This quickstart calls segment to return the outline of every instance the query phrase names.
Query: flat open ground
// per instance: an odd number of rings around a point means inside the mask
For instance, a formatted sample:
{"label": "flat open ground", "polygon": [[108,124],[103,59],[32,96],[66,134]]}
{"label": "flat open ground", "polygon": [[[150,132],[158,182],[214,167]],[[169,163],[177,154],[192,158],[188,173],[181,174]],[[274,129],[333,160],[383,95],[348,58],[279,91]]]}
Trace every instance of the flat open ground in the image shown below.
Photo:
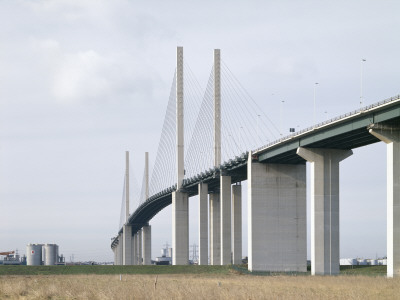
{"label": "flat open ground", "polygon": [[[99,268],[87,266],[86,271],[104,270],[95,274],[85,274],[76,271],[86,268],[78,267],[69,267],[69,274],[61,275],[36,275],[41,268],[49,270],[49,267],[26,267],[16,266],[21,270],[25,269],[33,275],[0,275],[0,299],[398,299],[400,295],[400,278],[389,279],[382,275],[381,269],[375,267],[356,269],[351,270],[353,275],[327,276],[314,276],[295,274],[289,275],[279,274],[259,276],[250,275],[228,267],[206,267],[202,268],[194,266],[180,268],[166,267],[120,267],[106,266]],[[60,267],[50,267],[54,274],[59,274]],[[122,274],[114,274],[118,270],[131,270]],[[0,268],[0,273],[4,274],[5,269]],[[354,275],[362,272],[368,275]],[[139,274],[135,274],[135,270],[141,270]],[[147,274],[143,273],[146,268]]]}

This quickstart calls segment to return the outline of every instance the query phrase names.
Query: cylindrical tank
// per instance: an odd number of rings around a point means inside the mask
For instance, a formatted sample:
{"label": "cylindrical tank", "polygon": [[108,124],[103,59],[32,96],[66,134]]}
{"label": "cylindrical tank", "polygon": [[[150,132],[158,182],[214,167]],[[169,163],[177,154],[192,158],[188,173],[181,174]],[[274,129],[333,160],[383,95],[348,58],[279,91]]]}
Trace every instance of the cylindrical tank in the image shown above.
{"label": "cylindrical tank", "polygon": [[54,244],[45,244],[43,248],[44,250],[44,264],[47,265],[54,265],[57,263],[58,253],[58,245]]}
{"label": "cylindrical tank", "polygon": [[36,266],[41,265],[42,261],[42,244],[28,244],[27,247],[26,255],[27,257],[27,265]]}
{"label": "cylindrical tank", "polygon": [[379,262],[375,259],[371,259],[370,261],[370,265],[377,265],[378,263]]}

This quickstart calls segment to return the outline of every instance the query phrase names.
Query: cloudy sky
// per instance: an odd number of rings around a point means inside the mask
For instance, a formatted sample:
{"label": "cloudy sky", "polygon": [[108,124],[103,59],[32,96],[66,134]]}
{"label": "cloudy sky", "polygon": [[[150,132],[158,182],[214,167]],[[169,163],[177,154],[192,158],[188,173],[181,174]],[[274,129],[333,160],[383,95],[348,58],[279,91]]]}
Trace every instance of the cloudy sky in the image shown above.
{"label": "cloudy sky", "polygon": [[[221,48],[223,61],[273,122],[285,128],[294,127],[301,129],[312,124],[314,83],[318,82],[316,108],[317,122],[359,108],[361,69],[361,59],[366,58],[363,68],[364,103],[369,104],[399,94],[400,68],[399,1],[229,1],[99,1],[95,0],[15,1],[0,0],[0,252],[18,248],[23,254],[27,243],[57,243],[67,259],[111,261],[110,239],[118,230],[123,184],[125,150],[131,151],[131,169],[143,171],[144,152],[149,150],[151,160],[155,156],[176,63],[176,46],[184,46],[185,59],[204,89],[211,69],[213,48]],[[386,255],[386,153],[384,144],[375,144],[355,151],[341,166],[341,257],[373,257]],[[165,242],[171,243],[171,211],[168,207],[151,221],[153,236],[153,259]],[[197,199],[192,199],[190,215],[190,244],[197,243]],[[247,238],[244,200],[244,237]],[[243,254],[247,254],[247,242],[245,238]]]}

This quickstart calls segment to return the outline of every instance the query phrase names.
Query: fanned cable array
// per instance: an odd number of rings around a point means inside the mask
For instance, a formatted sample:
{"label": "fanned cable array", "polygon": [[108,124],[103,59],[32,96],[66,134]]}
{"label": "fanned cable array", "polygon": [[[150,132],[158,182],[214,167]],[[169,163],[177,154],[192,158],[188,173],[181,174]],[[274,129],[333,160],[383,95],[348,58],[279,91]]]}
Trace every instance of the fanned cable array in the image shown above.
{"label": "fanned cable array", "polygon": [[[129,206],[130,214],[132,213],[131,212],[135,211],[139,204],[139,189],[135,174],[132,170],[131,166],[129,164]],[[124,174],[124,180],[122,197],[119,227],[120,229],[126,221],[126,187],[127,181],[126,174]]]}
{"label": "fanned cable array", "polygon": [[[221,67],[221,158],[221,162],[228,161],[273,139],[279,134],[279,130],[257,104],[236,78],[222,60]],[[204,171],[214,167],[214,68],[212,68],[200,108],[189,144],[187,153],[185,159],[185,167],[186,171],[185,178],[190,178]]]}
{"label": "fanned cable array", "polygon": [[[279,136],[279,130],[271,121],[240,83],[222,60],[221,68],[221,161],[225,162],[261,145],[265,144]],[[185,165],[185,178],[189,178],[214,167],[214,71],[213,67],[204,93],[189,66],[185,61],[184,66],[184,109]],[[176,73],[175,71],[156,156],[150,178],[149,195],[152,196],[176,185]],[[142,187],[138,200],[139,205],[145,201],[145,180],[143,175]]]}
{"label": "fanned cable array", "polygon": [[200,108],[198,116],[197,116],[193,132],[188,144],[187,151],[185,158],[185,178],[190,178],[198,174],[199,172],[213,167],[213,128],[214,100],[213,96],[214,86],[214,71],[212,69]]}
{"label": "fanned cable array", "polygon": [[176,72],[175,72],[170,92],[170,94],[160,139],[154,163],[153,169],[151,173],[149,191],[150,196],[151,196],[159,192],[176,184],[176,111]]}
{"label": "fanned cable array", "polygon": [[260,145],[265,144],[269,141],[276,139],[279,134],[277,126],[269,119],[267,115],[248,93],[223,61],[221,61],[221,90],[222,142],[222,162],[233,158],[248,151],[256,148]]}

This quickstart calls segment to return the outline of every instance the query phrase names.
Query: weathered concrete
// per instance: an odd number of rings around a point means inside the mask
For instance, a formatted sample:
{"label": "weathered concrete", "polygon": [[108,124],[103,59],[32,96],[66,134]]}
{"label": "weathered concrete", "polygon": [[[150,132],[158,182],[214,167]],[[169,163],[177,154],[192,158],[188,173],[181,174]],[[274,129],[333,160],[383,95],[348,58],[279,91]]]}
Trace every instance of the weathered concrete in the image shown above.
{"label": "weathered concrete", "polygon": [[386,128],[379,129],[370,129],[370,133],[372,134],[387,144],[387,277],[400,277],[400,131],[397,127],[392,129]]}
{"label": "weathered concrete", "polygon": [[176,143],[176,147],[177,179],[177,189],[179,190],[182,185],[184,177],[184,87],[183,82],[184,78],[183,69],[183,47],[177,47],[177,60],[176,83]]}
{"label": "weathered concrete", "polygon": [[199,200],[199,265],[208,265],[208,184],[204,183],[200,183],[198,186]]}
{"label": "weathered concrete", "polygon": [[151,265],[151,227],[150,225],[146,225],[142,228],[143,242],[143,264],[146,265]]}
{"label": "weathered concrete", "polygon": [[210,265],[220,265],[221,261],[221,237],[220,232],[221,228],[220,221],[220,194],[216,193],[209,194],[209,199],[210,223],[209,227],[210,233]]}
{"label": "weathered concrete", "polygon": [[138,265],[142,265],[143,263],[142,246],[142,230],[139,230],[136,235],[137,235],[137,263]]}
{"label": "weathered concrete", "polygon": [[118,246],[118,265],[122,265],[123,263],[123,234],[121,233],[118,238],[119,242],[117,248]]}
{"label": "weathered concrete", "polygon": [[263,164],[253,161],[250,152],[248,164],[248,265],[249,271],[293,271],[306,272],[307,247],[306,242],[306,165]]}
{"label": "weathered concrete", "polygon": [[129,225],[125,225],[127,224],[123,225],[123,235],[122,233],[123,239],[123,253],[122,264],[125,265],[131,265],[133,264],[132,259],[132,227]]}
{"label": "weathered concrete", "polygon": [[311,163],[311,271],[312,275],[339,274],[340,258],[339,229],[339,162],[352,155],[352,150],[324,149],[308,149],[300,147],[296,153]]}
{"label": "weathered concrete", "polygon": [[231,230],[231,213],[232,215],[231,206],[231,176],[220,176],[220,203],[221,207],[220,211],[221,217],[220,222],[221,220],[221,265],[226,265],[232,263],[231,256],[232,249],[231,242],[232,244],[231,235],[232,235]]}
{"label": "weathered concrete", "polygon": [[135,233],[132,238],[132,256],[133,258],[132,263],[133,265],[137,265],[138,264],[138,260],[137,243],[137,233]]}
{"label": "weathered concrete", "polygon": [[188,211],[188,195],[189,194],[177,191],[172,193],[172,244],[173,252],[172,261],[173,265],[187,265],[189,261],[189,234]]}
{"label": "weathered concrete", "polygon": [[214,52],[214,166],[218,167],[221,163],[221,94],[220,63],[220,49],[215,49]]}
{"label": "weathered concrete", "polygon": [[233,253],[232,257],[233,261],[233,264],[242,264],[242,198],[242,185],[232,185],[232,223],[233,227],[232,231],[233,247]]}

